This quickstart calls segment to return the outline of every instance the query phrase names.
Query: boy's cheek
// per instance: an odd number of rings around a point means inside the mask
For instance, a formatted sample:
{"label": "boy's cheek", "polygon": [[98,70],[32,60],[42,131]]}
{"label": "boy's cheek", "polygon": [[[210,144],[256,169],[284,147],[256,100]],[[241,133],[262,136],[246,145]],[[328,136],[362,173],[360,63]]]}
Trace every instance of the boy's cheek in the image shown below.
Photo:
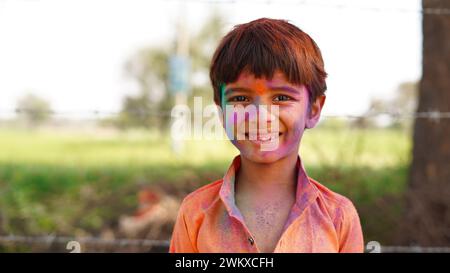
{"label": "boy's cheek", "polygon": [[298,135],[300,138],[305,130],[306,123],[304,119],[302,119],[300,120],[294,124],[294,131],[297,137]]}
{"label": "boy's cheek", "polygon": [[286,141],[291,144],[293,145],[299,143],[303,135],[305,128],[305,124],[304,120],[300,120],[300,121],[293,123],[287,131],[288,131],[287,135],[285,136],[287,137]]}
{"label": "boy's cheek", "polygon": [[242,117],[242,115],[238,115],[238,113],[234,111],[229,111],[231,112],[226,113],[224,125],[224,127],[226,131],[228,136],[231,137],[235,138],[239,136],[240,138],[245,132],[245,117]]}

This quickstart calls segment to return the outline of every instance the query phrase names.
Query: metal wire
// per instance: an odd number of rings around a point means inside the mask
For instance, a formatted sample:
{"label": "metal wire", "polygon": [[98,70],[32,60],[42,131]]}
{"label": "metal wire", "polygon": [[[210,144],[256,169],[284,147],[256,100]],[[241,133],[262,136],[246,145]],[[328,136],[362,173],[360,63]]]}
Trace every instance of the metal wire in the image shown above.
{"label": "metal wire", "polygon": [[[346,118],[350,119],[365,118],[388,117],[396,119],[434,119],[432,120],[446,119],[450,119],[450,112],[430,111],[423,112],[412,112],[408,113],[396,112],[371,112],[366,114],[358,115],[345,114],[339,115],[321,115],[325,118]],[[44,111],[45,114],[52,116],[66,117],[75,116],[92,117],[90,118],[110,117],[117,116],[122,114],[122,112],[96,110],[78,111],[68,111],[64,112],[49,110],[51,111]],[[149,117],[154,116],[158,116],[171,117],[171,111],[153,111],[129,110],[128,113]],[[13,110],[4,110],[0,109],[0,114],[11,116],[15,114],[19,114],[28,113],[32,114],[34,111],[30,109],[21,108],[17,108]]]}
{"label": "metal wire", "polygon": [[74,241],[89,247],[116,247],[120,248],[127,247],[145,247],[149,248],[158,247],[162,247],[169,248],[169,241],[167,240],[134,239],[129,239],[125,238],[119,239],[109,239],[93,237],[81,237],[79,238],[75,237],[53,236],[26,236],[8,235],[6,236],[0,236],[0,244],[29,245],[33,245],[50,246],[54,244],[66,244],[72,241]]}
{"label": "metal wire", "polygon": [[[54,244],[67,244],[68,242],[75,241],[86,246],[93,247],[113,247],[117,249],[128,247],[146,247],[150,248],[155,247],[162,247],[168,249],[170,242],[167,240],[132,239],[108,239],[92,237],[84,237],[78,238],[74,237],[52,236],[24,236],[9,235],[5,236],[0,236],[0,244],[9,245],[39,245],[48,247]],[[450,253],[450,247],[432,247],[410,246],[381,246],[381,253]]]}
{"label": "metal wire", "polygon": [[382,246],[381,248],[381,252],[384,253],[450,253],[450,247],[430,247],[410,246]]}
{"label": "metal wire", "polygon": [[315,1],[299,0],[276,0],[278,1],[270,0],[248,0],[244,1],[228,0],[170,0],[173,2],[181,2],[211,4],[228,4],[232,5],[245,3],[243,4],[266,5],[282,5],[305,6],[320,7],[324,8],[341,9],[355,9],[360,11],[379,12],[409,13],[413,13],[427,15],[450,15],[450,8],[434,8],[412,9],[393,7],[371,7],[359,6],[355,5],[326,3],[326,4]]}

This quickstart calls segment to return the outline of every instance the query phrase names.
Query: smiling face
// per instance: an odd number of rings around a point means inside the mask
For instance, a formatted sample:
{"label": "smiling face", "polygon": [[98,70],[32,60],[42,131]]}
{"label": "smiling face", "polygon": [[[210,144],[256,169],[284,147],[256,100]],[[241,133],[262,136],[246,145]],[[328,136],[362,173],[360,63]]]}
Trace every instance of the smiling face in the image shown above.
{"label": "smiling face", "polygon": [[[225,130],[231,124],[237,129],[231,142],[239,149],[242,156],[254,162],[263,163],[271,163],[293,154],[297,155],[301,139],[305,129],[314,127],[320,116],[320,112],[325,100],[325,96],[320,96],[309,108],[309,93],[304,85],[296,85],[289,83],[283,73],[276,71],[272,79],[262,78],[256,78],[252,73],[242,72],[236,81],[225,85],[222,96],[222,109],[232,107],[236,109],[244,107],[252,107],[257,110],[244,115],[238,115],[234,113],[227,113],[228,120],[224,123]],[[277,143],[273,149],[265,150],[262,145]],[[278,113],[271,110],[273,105],[278,107]]]}

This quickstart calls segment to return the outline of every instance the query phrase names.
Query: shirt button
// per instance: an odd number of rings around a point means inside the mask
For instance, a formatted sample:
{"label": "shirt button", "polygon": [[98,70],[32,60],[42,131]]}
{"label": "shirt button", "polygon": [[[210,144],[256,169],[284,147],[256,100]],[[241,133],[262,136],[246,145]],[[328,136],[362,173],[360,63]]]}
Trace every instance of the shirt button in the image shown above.
{"label": "shirt button", "polygon": [[254,239],[252,237],[248,237],[248,241],[249,241],[251,245],[254,245]]}

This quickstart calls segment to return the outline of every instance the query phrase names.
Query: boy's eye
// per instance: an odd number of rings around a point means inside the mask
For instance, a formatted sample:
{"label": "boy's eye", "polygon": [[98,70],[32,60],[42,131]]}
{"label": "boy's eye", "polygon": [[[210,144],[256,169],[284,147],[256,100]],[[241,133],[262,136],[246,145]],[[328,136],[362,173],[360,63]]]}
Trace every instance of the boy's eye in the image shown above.
{"label": "boy's eye", "polygon": [[249,100],[244,96],[240,95],[241,96],[235,96],[229,99],[230,102],[245,102]]}
{"label": "boy's eye", "polygon": [[290,100],[290,97],[285,95],[279,95],[275,97],[274,100],[275,101],[286,101]]}

